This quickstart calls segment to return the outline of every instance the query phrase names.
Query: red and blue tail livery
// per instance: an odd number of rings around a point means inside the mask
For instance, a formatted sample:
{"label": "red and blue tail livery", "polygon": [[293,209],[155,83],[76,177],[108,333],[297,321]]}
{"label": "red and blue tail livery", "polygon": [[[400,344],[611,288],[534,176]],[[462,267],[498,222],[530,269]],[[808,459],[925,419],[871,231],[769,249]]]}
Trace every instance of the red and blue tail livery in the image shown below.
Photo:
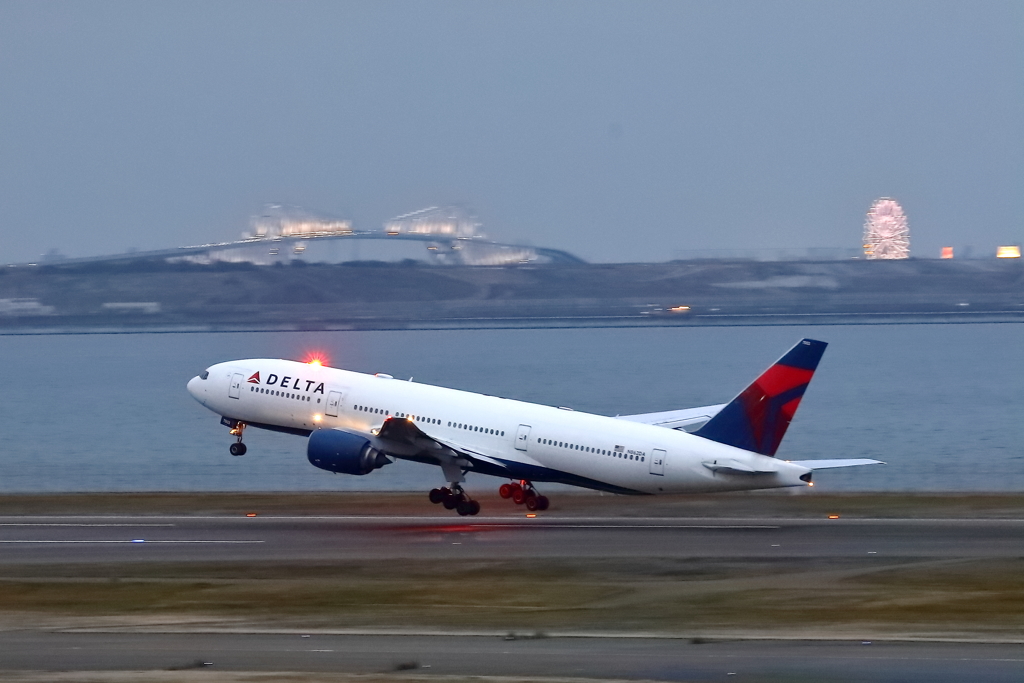
{"label": "red and blue tail livery", "polygon": [[767,456],[775,455],[827,345],[822,341],[803,339],[752,383],[695,433],[707,439]]}

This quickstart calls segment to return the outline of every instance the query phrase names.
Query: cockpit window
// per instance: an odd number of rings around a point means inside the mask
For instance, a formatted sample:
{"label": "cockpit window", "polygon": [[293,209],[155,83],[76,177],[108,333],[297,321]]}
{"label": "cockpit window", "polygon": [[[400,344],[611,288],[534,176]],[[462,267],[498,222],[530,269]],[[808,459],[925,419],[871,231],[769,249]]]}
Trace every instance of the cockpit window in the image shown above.
{"label": "cockpit window", "polygon": [[208,379],[209,375],[209,371],[208,370],[204,370],[199,376],[201,380],[205,380]]}

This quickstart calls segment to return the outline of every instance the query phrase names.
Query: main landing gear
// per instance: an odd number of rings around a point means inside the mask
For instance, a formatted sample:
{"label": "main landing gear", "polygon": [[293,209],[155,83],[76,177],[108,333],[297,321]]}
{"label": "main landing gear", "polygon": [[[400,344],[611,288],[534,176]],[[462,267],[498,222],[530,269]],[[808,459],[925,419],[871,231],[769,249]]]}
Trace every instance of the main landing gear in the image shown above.
{"label": "main landing gear", "polygon": [[247,448],[243,441],[243,433],[246,426],[243,422],[235,422],[235,424],[231,426],[230,434],[233,436],[237,436],[237,441],[229,446],[229,450],[232,456],[242,456],[247,452]]}
{"label": "main landing gear", "polygon": [[507,484],[503,484],[499,489],[499,494],[502,498],[507,499],[511,498],[516,505],[525,505],[529,511],[543,511],[548,509],[549,505],[549,499],[545,496],[539,494],[530,481],[524,480],[517,482],[512,482]]}
{"label": "main landing gear", "polygon": [[453,483],[450,488],[444,487],[432,489],[429,494],[430,502],[436,504],[442,504],[446,509],[450,510],[455,509],[460,516],[470,516],[477,515],[481,509],[480,503],[469,497],[458,483]]}

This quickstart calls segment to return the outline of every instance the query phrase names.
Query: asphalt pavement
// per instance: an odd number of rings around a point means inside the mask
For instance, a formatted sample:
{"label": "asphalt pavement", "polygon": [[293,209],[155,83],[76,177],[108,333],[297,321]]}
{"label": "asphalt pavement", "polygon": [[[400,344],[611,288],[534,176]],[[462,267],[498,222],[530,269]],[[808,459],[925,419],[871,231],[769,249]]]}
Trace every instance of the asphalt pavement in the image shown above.
{"label": "asphalt pavement", "polygon": [[[0,516],[0,568],[16,572],[19,565],[112,563],[400,560],[420,558],[463,559],[534,557],[557,558],[734,558],[738,561],[771,558],[1010,558],[1024,554],[1024,520],[723,519],[526,517],[522,514],[481,518],[437,517],[303,517],[260,515],[253,516]],[[90,629],[0,630],[0,670],[154,670],[206,664],[224,671],[327,671],[363,673],[405,670],[434,675],[466,675],[612,677],[684,681],[766,681],[771,680],[943,682],[1024,681],[1024,645],[953,642],[908,642],[719,640],[698,643],[685,638],[621,637],[549,637],[506,639],[498,635],[380,633],[376,634],[240,632],[147,632]]]}
{"label": "asphalt pavement", "polygon": [[775,519],[573,518],[511,516],[482,518],[329,517],[237,516],[198,517],[118,516],[88,517],[0,517],[0,566],[23,563],[176,561],[181,562],[286,560],[313,561],[415,558],[475,558],[560,557],[803,558],[898,557],[939,558],[1019,557],[1024,551],[1024,520]]}
{"label": "asphalt pavement", "polygon": [[1008,683],[1024,680],[1024,646],[990,644],[745,641],[694,643],[686,640],[631,638],[554,638],[507,640],[501,637],[283,634],[160,634],[0,632],[0,675],[3,670],[163,670],[190,667],[232,671],[293,671],[353,673],[358,674],[405,671],[442,677],[454,675],[642,679],[674,681],[804,681],[899,683]]}

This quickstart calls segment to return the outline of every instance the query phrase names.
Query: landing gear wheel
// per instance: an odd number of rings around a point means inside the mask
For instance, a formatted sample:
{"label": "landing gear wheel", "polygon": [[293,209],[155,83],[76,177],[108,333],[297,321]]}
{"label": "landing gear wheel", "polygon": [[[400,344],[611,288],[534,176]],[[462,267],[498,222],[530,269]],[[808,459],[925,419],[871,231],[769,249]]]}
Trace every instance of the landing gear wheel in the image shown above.
{"label": "landing gear wheel", "polygon": [[240,456],[245,454],[247,449],[243,441],[243,435],[246,424],[240,421],[232,420],[226,418],[222,418],[222,424],[230,427],[230,435],[237,437],[236,442],[232,444],[229,448],[231,455],[236,456]]}
{"label": "landing gear wheel", "polygon": [[531,482],[527,480],[520,480],[520,481],[502,485],[499,490],[499,494],[504,498],[511,498],[514,503],[518,505],[525,505],[530,512],[547,510],[549,506],[549,499],[539,494]]}
{"label": "landing gear wheel", "polygon": [[458,482],[452,484],[451,488],[443,487],[431,490],[429,496],[432,503],[441,503],[447,510],[454,510],[461,516],[470,516],[479,514],[481,507],[479,503],[471,498],[462,488]]}

